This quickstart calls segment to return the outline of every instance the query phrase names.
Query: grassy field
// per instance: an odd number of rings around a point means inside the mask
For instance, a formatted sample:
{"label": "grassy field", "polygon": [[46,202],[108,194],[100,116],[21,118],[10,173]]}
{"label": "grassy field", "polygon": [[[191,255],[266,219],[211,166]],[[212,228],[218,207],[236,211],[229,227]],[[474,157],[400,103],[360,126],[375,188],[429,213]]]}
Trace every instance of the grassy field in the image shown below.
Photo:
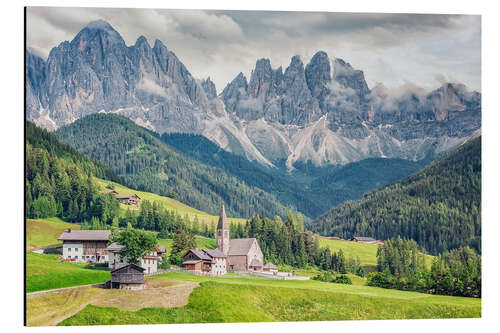
{"label": "grassy field", "polygon": [[60,288],[97,283],[101,283],[109,280],[110,276],[109,271],[84,268],[86,264],[82,263],[73,263],[57,262],[59,255],[37,254],[38,253],[27,252],[26,269],[26,287],[28,293],[36,291]]}
{"label": "grassy field", "polygon": [[[216,248],[216,243],[215,239],[213,239],[201,236],[195,236],[196,243],[198,248],[201,249],[212,249]],[[166,256],[169,256],[171,247],[173,242],[173,239],[158,239],[158,245],[161,245],[166,247]]]}
{"label": "grassy field", "polygon": [[76,224],[67,223],[57,218],[51,218],[47,219],[28,219],[26,223],[27,241],[27,246],[31,249],[36,248],[40,248],[63,243],[57,240],[57,239],[64,230],[69,228],[76,229],[80,229],[80,225]]}
{"label": "grassy field", "polygon": [[[377,253],[378,245],[374,244],[361,243],[342,240],[334,240],[325,238],[320,236],[319,241],[321,247],[329,247],[331,250],[336,252],[342,249],[346,257],[350,257],[354,258],[359,257],[362,266],[369,267],[375,267],[377,264]],[[430,268],[432,262],[433,256],[426,255],[426,265]]]}
{"label": "grassy field", "polygon": [[[126,187],[120,184],[109,181],[107,181],[97,178],[93,178],[99,186],[104,189],[109,184],[114,184],[114,190],[121,194],[129,194],[134,193],[144,200],[161,202],[167,209],[174,210],[183,216],[187,214],[192,219],[198,216],[198,220],[203,223],[208,223],[212,222],[217,223],[218,219],[218,216],[211,215],[205,212],[195,209],[174,199],[147,192],[138,191]],[[247,219],[239,218],[234,218],[228,217],[228,221],[235,223],[245,223]],[[128,208],[133,209],[135,208],[121,204],[121,206],[124,211]]]}
{"label": "grassy field", "polygon": [[64,320],[60,325],[134,324],[244,322],[277,321],[355,320],[374,319],[453,318],[481,317],[481,300],[468,298],[428,295],[420,293],[392,290],[356,285],[344,285],[315,281],[283,281],[254,279],[202,277],[179,273],[169,273],[152,277],[150,279],[166,279],[180,281],[200,282],[200,286],[193,291],[186,306],[174,308],[164,308],[160,307],[144,308],[137,311],[126,311],[113,307],[101,307],[89,305],[75,315]]}

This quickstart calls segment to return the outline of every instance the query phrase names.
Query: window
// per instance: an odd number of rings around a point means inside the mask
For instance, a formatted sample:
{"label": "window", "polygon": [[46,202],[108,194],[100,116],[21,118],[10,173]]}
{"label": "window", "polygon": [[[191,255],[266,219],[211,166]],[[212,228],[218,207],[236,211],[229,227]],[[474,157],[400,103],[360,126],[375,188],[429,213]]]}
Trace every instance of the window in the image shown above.
{"label": "window", "polygon": [[68,248],[68,252],[71,252],[71,248]]}

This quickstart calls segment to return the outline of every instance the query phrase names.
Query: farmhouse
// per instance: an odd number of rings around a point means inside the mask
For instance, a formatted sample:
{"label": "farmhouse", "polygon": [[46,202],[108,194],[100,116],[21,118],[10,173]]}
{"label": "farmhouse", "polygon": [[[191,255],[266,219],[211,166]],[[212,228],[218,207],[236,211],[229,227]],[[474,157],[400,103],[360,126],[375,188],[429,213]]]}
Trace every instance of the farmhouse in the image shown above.
{"label": "farmhouse", "polygon": [[185,253],[183,257],[184,261],[183,263],[184,269],[200,275],[206,275],[217,276],[226,274],[227,268],[227,256],[218,250],[208,250],[190,249]]}
{"label": "farmhouse", "polygon": [[[106,249],[109,253],[108,260],[108,266],[111,270],[115,270],[125,266],[129,265],[126,259],[120,256],[120,252],[126,247],[115,242],[109,245]],[[144,270],[146,274],[156,273],[158,268],[158,264],[162,257],[160,252],[157,251],[157,248],[163,249],[164,254],[164,247],[160,247],[156,246],[153,251],[148,254],[141,259],[140,260],[140,265]]]}
{"label": "farmhouse", "polygon": [[250,270],[255,271],[262,271],[264,258],[263,259],[263,254],[256,238],[252,238],[230,239],[229,230],[229,224],[226,215],[224,206],[223,204],[221,211],[217,228],[217,250],[218,250],[227,256],[227,271],[246,271]]}
{"label": "farmhouse", "polygon": [[118,200],[120,203],[130,205],[137,206],[139,202],[140,198],[138,195],[134,194],[115,194],[114,196],[116,200]]}
{"label": "farmhouse", "polygon": [[377,241],[377,240],[371,237],[354,237],[349,240],[356,242],[369,243],[376,243]]}
{"label": "farmhouse", "polygon": [[122,267],[115,269],[111,272],[110,288],[117,289],[140,290],[145,288],[144,280],[144,268],[133,264],[129,264]]}
{"label": "farmhouse", "polygon": [[87,262],[106,263],[108,259],[107,243],[109,240],[110,234],[110,230],[77,230],[67,229],[60,235],[58,239],[63,241],[63,247],[62,256],[64,260],[69,260],[77,262]]}

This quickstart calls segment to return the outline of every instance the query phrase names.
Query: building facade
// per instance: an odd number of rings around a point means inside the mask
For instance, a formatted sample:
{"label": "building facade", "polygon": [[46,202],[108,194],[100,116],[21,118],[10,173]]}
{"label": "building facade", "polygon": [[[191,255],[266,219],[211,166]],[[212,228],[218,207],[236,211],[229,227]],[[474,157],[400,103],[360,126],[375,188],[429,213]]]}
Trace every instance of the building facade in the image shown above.
{"label": "building facade", "polygon": [[109,261],[109,254],[106,248],[111,232],[108,230],[77,230],[67,229],[60,235],[58,239],[63,241],[62,252],[62,258],[67,261],[80,262],[105,263]]}
{"label": "building facade", "polygon": [[227,264],[226,260],[227,256],[217,249],[213,250],[208,250],[190,249],[184,254],[183,259],[183,265],[184,269],[198,275],[202,275],[219,276],[226,274],[227,270],[226,271]]}
{"label": "building facade", "polygon": [[111,271],[110,288],[117,289],[137,290],[141,290],[145,288],[144,272],[144,268],[133,264],[129,264]]}
{"label": "building facade", "polygon": [[[120,256],[120,252],[125,248],[123,245],[116,243],[111,243],[106,249],[108,252],[108,266],[111,270],[115,270],[125,266],[130,265],[124,257]],[[158,270],[159,263],[162,258],[162,253],[157,251],[159,249],[155,246],[154,250],[139,260],[139,266],[143,268],[145,274],[152,274],[157,272]]]}
{"label": "building facade", "polygon": [[221,211],[217,227],[217,249],[227,255],[227,271],[246,271],[250,270],[255,271],[262,271],[263,267],[264,257],[256,238],[252,238],[230,239],[229,230],[229,224],[226,215],[224,206],[223,204]]}

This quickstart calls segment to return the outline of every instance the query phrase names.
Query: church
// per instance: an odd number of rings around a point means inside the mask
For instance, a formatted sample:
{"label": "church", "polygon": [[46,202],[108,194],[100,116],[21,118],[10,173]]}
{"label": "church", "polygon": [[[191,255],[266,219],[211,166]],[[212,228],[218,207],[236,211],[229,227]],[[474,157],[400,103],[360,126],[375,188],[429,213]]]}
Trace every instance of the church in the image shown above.
{"label": "church", "polygon": [[227,271],[246,271],[250,270],[255,271],[262,271],[264,259],[263,254],[256,238],[250,238],[230,239],[229,224],[226,215],[224,206],[223,204],[218,222],[216,235],[217,239],[217,249],[225,255],[227,256]]}

